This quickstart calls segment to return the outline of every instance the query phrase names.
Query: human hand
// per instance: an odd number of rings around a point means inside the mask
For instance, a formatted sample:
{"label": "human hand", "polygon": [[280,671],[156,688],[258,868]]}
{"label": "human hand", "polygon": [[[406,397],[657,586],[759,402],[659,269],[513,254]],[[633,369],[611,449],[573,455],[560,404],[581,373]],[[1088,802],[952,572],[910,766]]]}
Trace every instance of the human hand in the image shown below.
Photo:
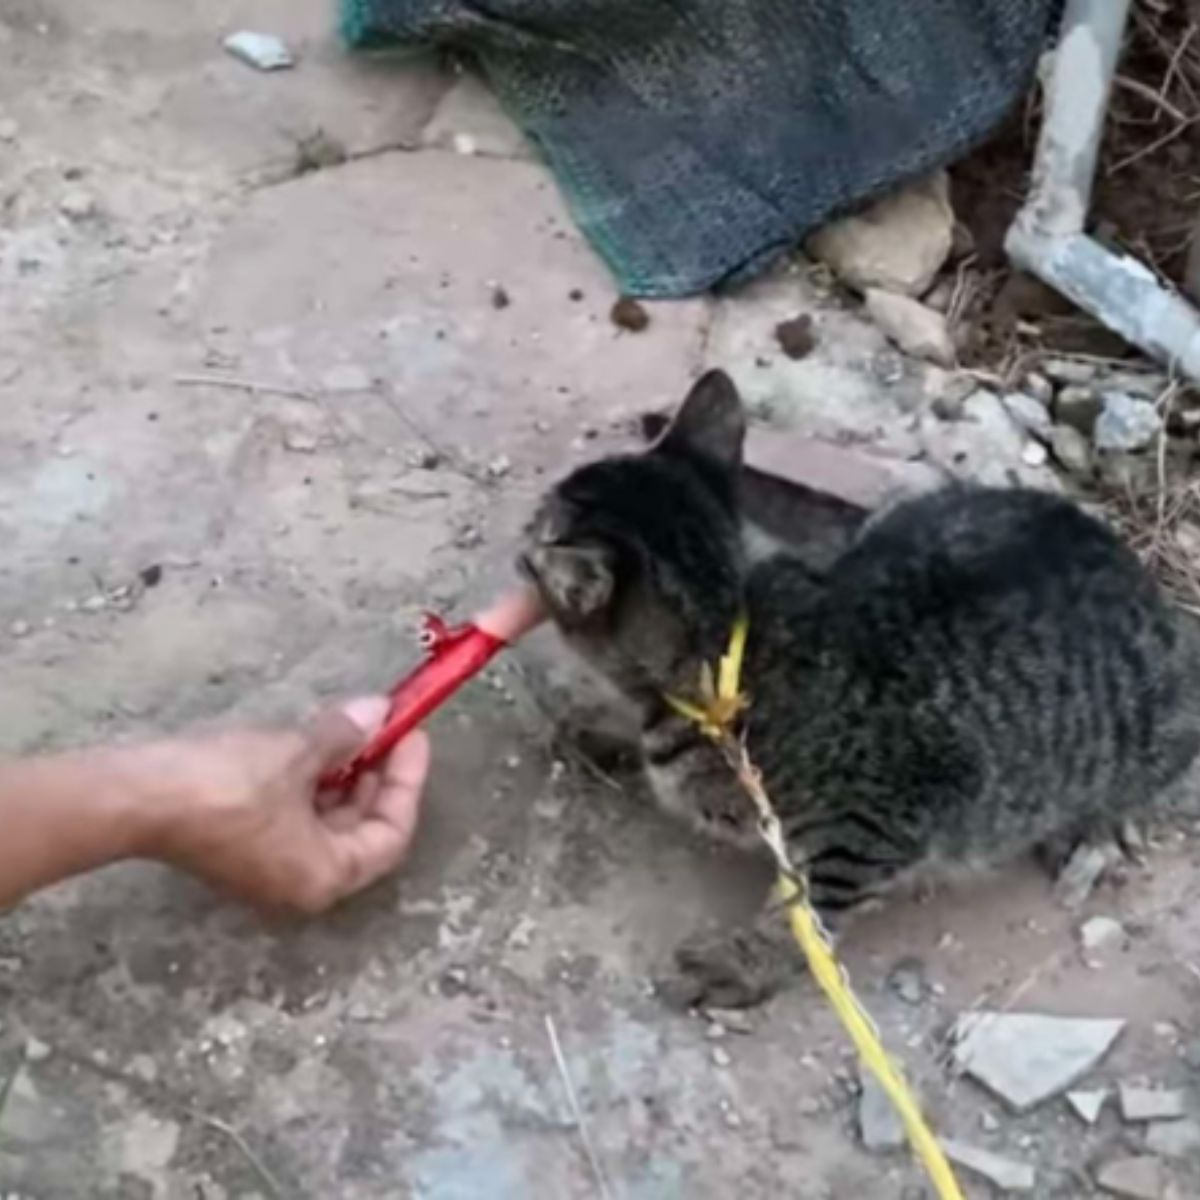
{"label": "human hand", "polygon": [[[429,762],[429,741],[419,730],[404,740],[377,771],[364,774],[348,797],[318,789],[322,773],[347,761],[383,724],[389,703],[380,697],[357,700],[324,711],[303,728],[279,731],[236,731],[144,748],[147,755],[164,756],[151,766],[147,777],[161,781],[151,802],[157,814],[144,853],[195,875],[220,890],[266,909],[291,909],[314,914],[376,881],[400,863],[413,836]],[[165,802],[161,782],[165,774],[171,779]]]}

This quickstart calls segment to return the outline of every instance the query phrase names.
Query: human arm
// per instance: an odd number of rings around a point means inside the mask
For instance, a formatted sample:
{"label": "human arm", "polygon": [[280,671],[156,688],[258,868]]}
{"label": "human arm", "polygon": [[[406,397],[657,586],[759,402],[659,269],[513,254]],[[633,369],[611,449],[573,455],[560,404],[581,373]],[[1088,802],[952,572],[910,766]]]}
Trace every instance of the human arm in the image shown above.
{"label": "human arm", "polygon": [[373,697],[327,711],[303,728],[275,731],[243,731],[179,738],[129,747],[99,747],[39,758],[0,760],[0,909],[61,879],[126,858],[152,858],[183,869],[221,890],[262,907],[319,911],[391,870],[404,855],[414,830],[428,762],[428,744],[423,734],[410,735],[377,770],[362,778],[344,804],[316,787],[321,773],[354,754],[383,721],[388,701]]}

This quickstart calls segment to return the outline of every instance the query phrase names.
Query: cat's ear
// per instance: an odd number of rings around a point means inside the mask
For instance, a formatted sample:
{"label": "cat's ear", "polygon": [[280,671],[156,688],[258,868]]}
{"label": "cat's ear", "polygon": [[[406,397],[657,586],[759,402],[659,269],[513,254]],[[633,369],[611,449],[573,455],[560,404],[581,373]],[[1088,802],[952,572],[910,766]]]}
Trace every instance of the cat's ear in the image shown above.
{"label": "cat's ear", "polygon": [[566,625],[582,624],[607,607],[614,594],[616,557],[612,550],[598,542],[579,545],[543,545],[531,549],[524,562],[556,619]]}
{"label": "cat's ear", "polygon": [[731,470],[740,467],[746,428],[746,419],[741,399],[731,378],[723,371],[716,369],[705,373],[693,386],[660,444],[660,449],[668,453],[701,455]]}

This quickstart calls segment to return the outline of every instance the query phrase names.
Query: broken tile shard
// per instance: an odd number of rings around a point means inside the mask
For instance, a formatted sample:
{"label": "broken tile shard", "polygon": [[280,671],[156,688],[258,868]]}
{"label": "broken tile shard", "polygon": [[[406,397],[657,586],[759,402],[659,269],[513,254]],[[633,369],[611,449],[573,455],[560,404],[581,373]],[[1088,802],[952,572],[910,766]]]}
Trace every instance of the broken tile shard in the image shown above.
{"label": "broken tile shard", "polygon": [[1186,1096],[1180,1091],[1121,1084],[1119,1090],[1122,1118],[1128,1122],[1176,1119],[1184,1116],[1186,1111]]}
{"label": "broken tile shard", "polygon": [[1090,1126],[1095,1124],[1103,1107],[1107,1094],[1105,1090],[1076,1090],[1067,1092],[1066,1099],[1071,1107],[1084,1123]]}
{"label": "broken tile shard", "polygon": [[1036,1184],[1036,1175],[1034,1167],[952,1139],[942,1139],[942,1146],[948,1158],[960,1166],[987,1179],[1003,1192],[1032,1192]]}
{"label": "broken tile shard", "polygon": [[1025,1112],[1070,1087],[1096,1065],[1111,1047],[1126,1023],[1120,1019],[1070,1018],[1037,1014],[982,1011],[961,1016],[955,1027],[955,1060],[961,1068],[1003,1100],[1016,1112]]}
{"label": "broken tile shard", "polygon": [[1110,1162],[1101,1168],[1097,1176],[1097,1182],[1101,1189],[1109,1194],[1131,1200],[1166,1200],[1168,1183],[1167,1173],[1161,1161],[1151,1156],[1133,1156]]}

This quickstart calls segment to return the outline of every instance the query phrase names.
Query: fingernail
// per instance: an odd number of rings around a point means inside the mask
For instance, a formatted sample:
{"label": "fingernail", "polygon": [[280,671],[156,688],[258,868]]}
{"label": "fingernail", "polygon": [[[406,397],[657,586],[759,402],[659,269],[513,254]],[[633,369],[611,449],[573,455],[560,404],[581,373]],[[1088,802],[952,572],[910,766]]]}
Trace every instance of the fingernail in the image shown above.
{"label": "fingernail", "polygon": [[382,726],[389,709],[389,700],[383,696],[367,696],[349,700],[341,705],[341,711],[368,736],[373,734]]}

